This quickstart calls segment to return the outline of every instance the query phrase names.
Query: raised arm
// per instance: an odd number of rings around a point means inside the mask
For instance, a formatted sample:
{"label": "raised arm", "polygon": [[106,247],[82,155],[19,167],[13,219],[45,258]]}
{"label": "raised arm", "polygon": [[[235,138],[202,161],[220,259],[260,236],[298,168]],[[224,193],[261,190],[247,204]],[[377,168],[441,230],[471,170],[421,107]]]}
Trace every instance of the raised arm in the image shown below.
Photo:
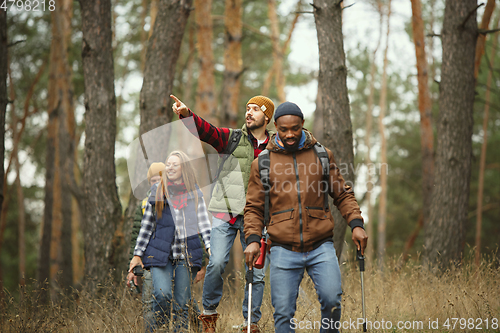
{"label": "raised arm", "polygon": [[198,136],[200,140],[209,144],[215,148],[218,153],[223,153],[227,146],[230,134],[230,129],[228,128],[217,127],[211,124],[188,109],[187,106],[174,95],[169,95],[175,101],[172,106],[173,111],[178,115],[181,120],[189,117],[193,117],[193,122],[184,122],[189,131],[194,135]]}

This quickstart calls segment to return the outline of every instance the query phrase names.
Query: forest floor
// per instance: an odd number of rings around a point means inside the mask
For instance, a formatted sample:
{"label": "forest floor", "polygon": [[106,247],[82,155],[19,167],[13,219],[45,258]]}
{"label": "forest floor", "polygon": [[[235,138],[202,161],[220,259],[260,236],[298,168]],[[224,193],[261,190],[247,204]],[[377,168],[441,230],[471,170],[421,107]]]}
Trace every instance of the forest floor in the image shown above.
{"label": "forest floor", "polygon": [[[500,332],[500,270],[493,261],[483,261],[478,270],[471,264],[439,274],[432,273],[413,261],[400,266],[395,259],[382,272],[369,266],[364,274],[367,323],[369,332]],[[37,292],[27,287],[21,302],[10,293],[1,305],[0,320],[0,331],[16,333],[33,332],[144,332],[141,297],[127,288],[118,289],[103,288],[103,297],[93,299],[83,292],[78,292],[76,301],[64,300],[46,307],[37,304]],[[356,262],[341,265],[343,286],[341,332],[362,332],[361,320],[362,316],[360,273]],[[305,274],[297,302],[297,309],[293,325],[297,332],[318,332],[321,325],[320,308],[311,279]],[[227,287],[218,310],[221,315],[217,325],[219,333],[238,332],[235,327],[243,323],[241,308],[243,293],[243,276],[239,276],[237,283],[242,287],[235,289]],[[273,332],[273,309],[271,303],[269,284],[266,284],[262,308],[262,318],[259,323],[263,332]],[[201,284],[194,288],[195,298],[201,300]],[[168,332],[167,328],[157,331]]]}

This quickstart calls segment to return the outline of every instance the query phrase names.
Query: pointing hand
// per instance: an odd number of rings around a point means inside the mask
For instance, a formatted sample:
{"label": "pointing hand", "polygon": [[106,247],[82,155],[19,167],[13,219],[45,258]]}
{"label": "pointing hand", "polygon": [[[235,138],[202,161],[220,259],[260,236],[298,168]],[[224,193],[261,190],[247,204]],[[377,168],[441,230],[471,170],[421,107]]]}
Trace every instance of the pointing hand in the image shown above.
{"label": "pointing hand", "polygon": [[185,104],[179,100],[176,96],[172,95],[169,96],[173,99],[174,99],[175,102],[173,103],[172,108],[175,113],[180,116],[181,115],[184,117],[188,117],[189,115],[189,111]]}

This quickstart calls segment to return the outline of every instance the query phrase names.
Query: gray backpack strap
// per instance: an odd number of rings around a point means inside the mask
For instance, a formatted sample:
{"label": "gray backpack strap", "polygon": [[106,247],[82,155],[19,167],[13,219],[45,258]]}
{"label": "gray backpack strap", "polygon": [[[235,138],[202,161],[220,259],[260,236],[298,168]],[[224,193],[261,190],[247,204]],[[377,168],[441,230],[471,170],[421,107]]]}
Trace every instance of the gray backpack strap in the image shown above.
{"label": "gray backpack strap", "polygon": [[318,141],[314,146],[314,152],[315,150],[317,156],[320,161],[322,168],[323,181],[325,185],[324,192],[324,211],[328,211],[329,207],[328,202],[328,189],[330,169],[329,159],[328,154],[324,146],[322,146]]}
{"label": "gray backpack strap", "polygon": [[263,185],[265,194],[264,215],[264,221],[266,227],[269,223],[269,211],[270,201],[269,194],[271,186],[269,181],[270,165],[270,151],[266,149],[261,152],[258,157],[258,164],[261,181]]}

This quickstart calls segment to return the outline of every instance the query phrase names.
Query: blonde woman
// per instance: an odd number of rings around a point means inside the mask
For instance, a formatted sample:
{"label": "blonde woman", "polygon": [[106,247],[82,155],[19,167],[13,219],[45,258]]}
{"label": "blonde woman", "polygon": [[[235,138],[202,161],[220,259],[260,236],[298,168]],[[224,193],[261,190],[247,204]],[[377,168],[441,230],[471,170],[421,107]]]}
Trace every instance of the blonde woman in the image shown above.
{"label": "blonde woman", "polygon": [[188,305],[191,298],[191,287],[192,272],[201,268],[203,250],[198,235],[200,233],[208,253],[210,246],[210,231],[211,227],[202,193],[199,189],[193,168],[186,154],[180,151],[173,151],[167,158],[160,182],[152,187],[151,192],[141,224],[141,228],[130,265],[130,272],[137,264],[151,270],[153,285],[153,310],[155,314],[155,322],[148,326],[148,330],[152,331],[166,323],[168,328],[171,308],[173,308],[174,332],[186,332],[188,327]]}

